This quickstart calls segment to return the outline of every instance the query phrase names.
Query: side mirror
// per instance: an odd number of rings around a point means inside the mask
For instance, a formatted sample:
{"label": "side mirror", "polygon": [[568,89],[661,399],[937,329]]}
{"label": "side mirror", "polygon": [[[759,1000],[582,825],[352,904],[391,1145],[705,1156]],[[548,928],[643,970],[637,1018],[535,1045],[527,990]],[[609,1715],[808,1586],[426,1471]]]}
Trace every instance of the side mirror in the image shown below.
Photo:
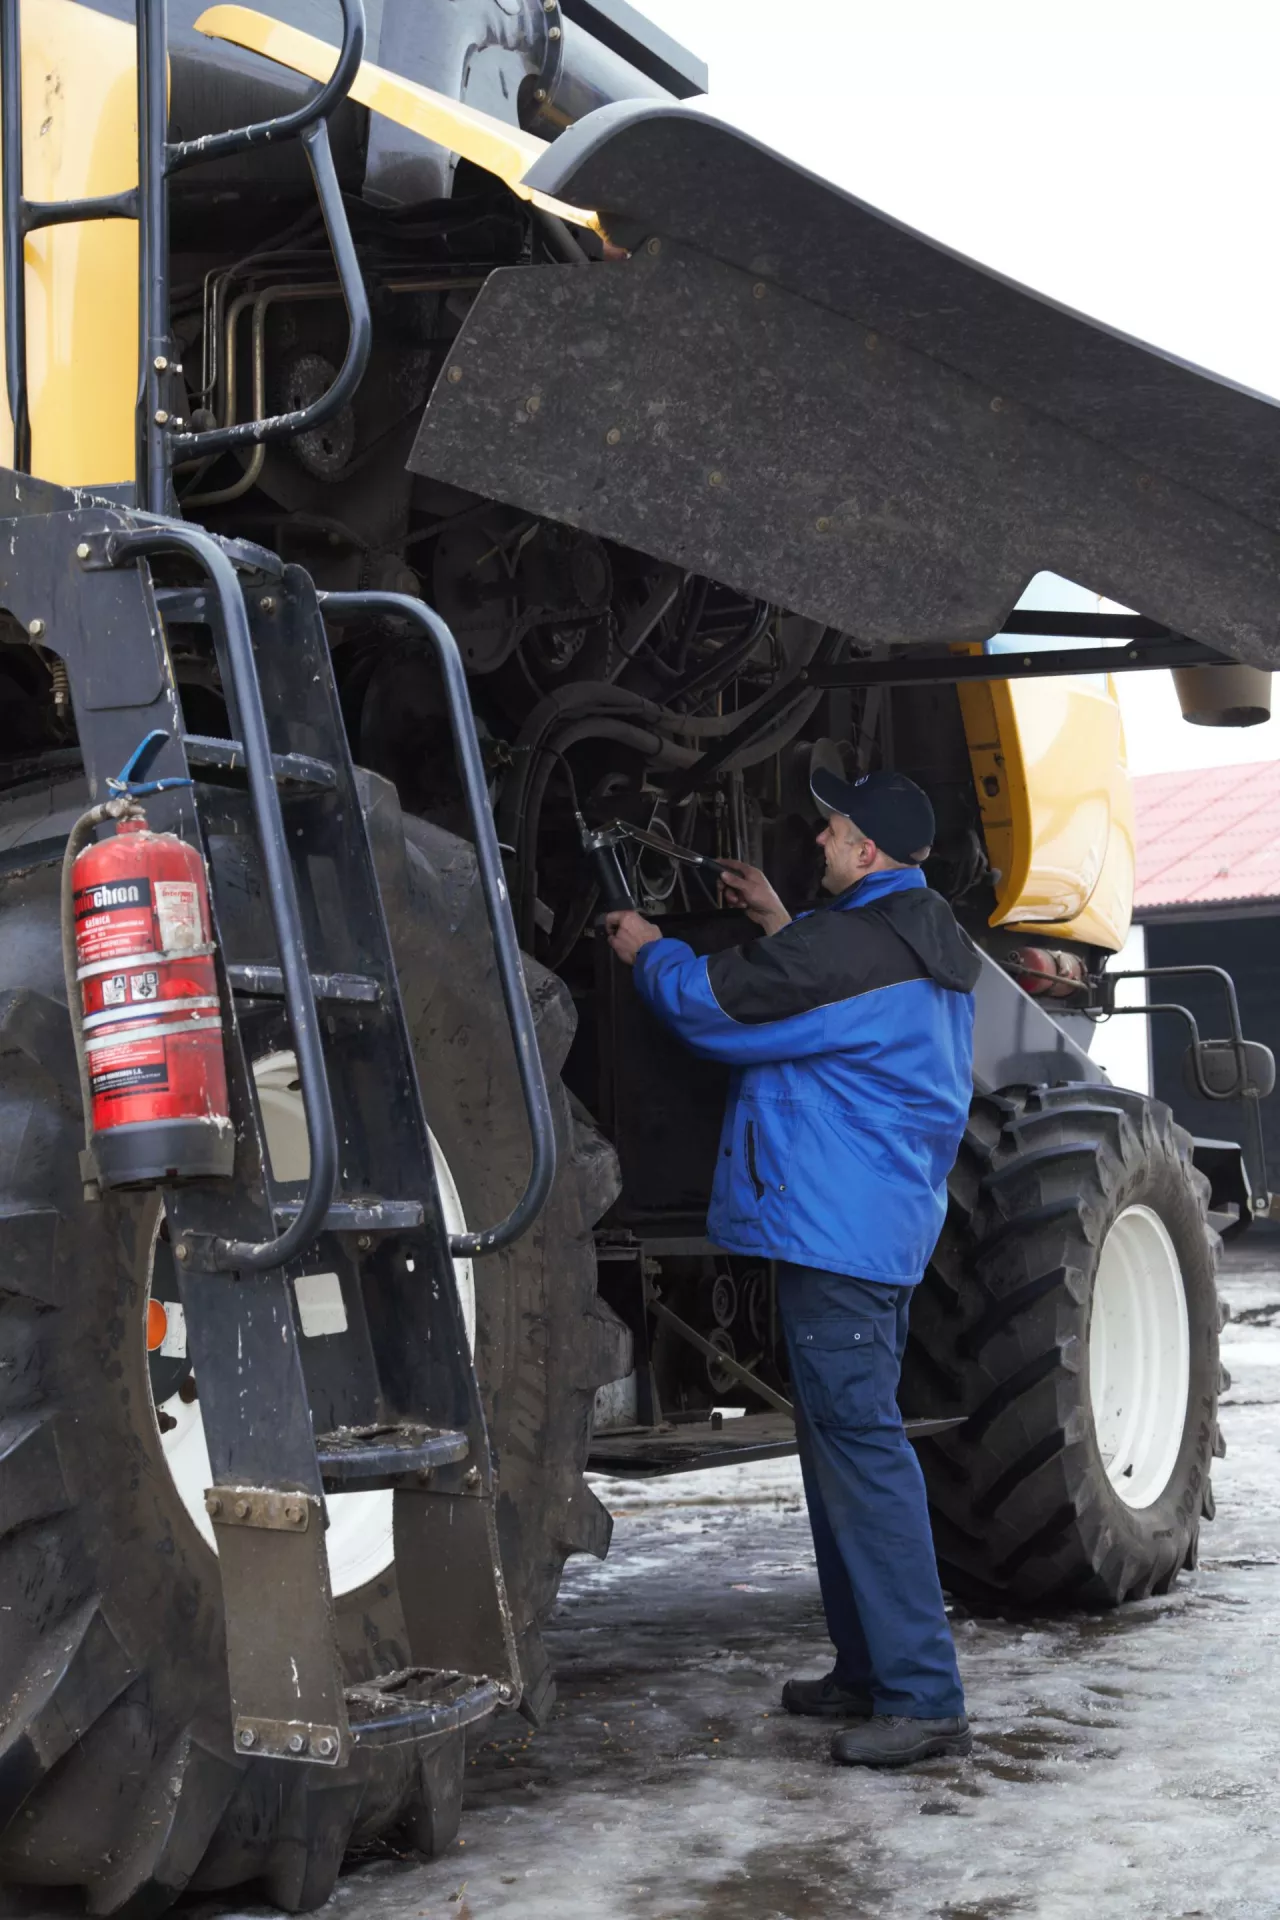
{"label": "side mirror", "polygon": [[1196,1097],[1204,1097],[1204,1087],[1216,1098],[1239,1098],[1247,1092],[1262,1098],[1273,1092],[1276,1079],[1275,1059],[1271,1050],[1261,1043],[1245,1040],[1238,1044],[1228,1039],[1208,1039],[1189,1046],[1183,1058],[1183,1077],[1187,1092]]}

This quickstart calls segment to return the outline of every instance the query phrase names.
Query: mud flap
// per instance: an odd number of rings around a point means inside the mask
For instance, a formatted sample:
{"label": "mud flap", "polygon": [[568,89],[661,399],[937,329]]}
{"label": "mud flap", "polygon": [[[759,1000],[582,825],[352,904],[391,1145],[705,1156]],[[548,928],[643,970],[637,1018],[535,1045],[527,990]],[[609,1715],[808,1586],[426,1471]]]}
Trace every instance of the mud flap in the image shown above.
{"label": "mud flap", "polygon": [[1272,457],[1279,423],[1275,405],[1061,308],[922,237],[706,115],[688,108],[628,103],[590,114],[536,161],[527,183],[602,211],[609,233],[635,247],[629,260],[582,268],[503,269],[488,277],[431,396],[409,464],[414,470],[621,542],[877,642],[980,639],[998,629],[1034,572],[1051,568],[1202,642],[1268,665],[1280,659],[1280,470]]}

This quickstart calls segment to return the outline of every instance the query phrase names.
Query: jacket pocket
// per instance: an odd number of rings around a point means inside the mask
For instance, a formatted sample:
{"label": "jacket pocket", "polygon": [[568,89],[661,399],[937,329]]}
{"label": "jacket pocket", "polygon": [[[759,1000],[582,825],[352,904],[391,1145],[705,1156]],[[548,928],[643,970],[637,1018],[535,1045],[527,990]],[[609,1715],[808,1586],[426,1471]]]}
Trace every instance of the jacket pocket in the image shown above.
{"label": "jacket pocket", "polygon": [[756,1133],[754,1120],[747,1119],[744,1132],[745,1151],[747,1170],[757,1203],[763,1199],[765,1188],[759,1174],[756,1152]]}
{"label": "jacket pocket", "polygon": [[854,1429],[874,1427],[897,1418],[893,1384],[889,1379],[891,1355],[875,1341],[874,1322],[844,1315],[801,1320],[792,1329],[793,1386],[799,1403],[808,1419],[819,1427]]}

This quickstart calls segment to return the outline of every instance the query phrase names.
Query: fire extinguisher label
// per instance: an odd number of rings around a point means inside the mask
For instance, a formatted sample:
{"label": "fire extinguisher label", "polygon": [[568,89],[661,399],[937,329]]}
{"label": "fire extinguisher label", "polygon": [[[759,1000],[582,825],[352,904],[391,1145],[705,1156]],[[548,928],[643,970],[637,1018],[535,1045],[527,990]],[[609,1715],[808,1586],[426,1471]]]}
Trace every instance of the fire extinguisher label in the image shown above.
{"label": "fire extinguisher label", "polygon": [[203,944],[198,890],[194,882],[157,881],[154,888],[160,947],[166,952],[187,951]]}
{"label": "fire extinguisher label", "polygon": [[124,1049],[106,1050],[93,1061],[91,1072],[91,1089],[94,1095],[114,1094],[119,1095],[167,1088],[169,1083],[167,1064],[163,1058],[149,1062],[120,1060]]}
{"label": "fire extinguisher label", "polygon": [[150,945],[152,898],[151,881],[144,875],[78,889],[75,895],[75,911],[78,959],[82,965],[122,956]]}

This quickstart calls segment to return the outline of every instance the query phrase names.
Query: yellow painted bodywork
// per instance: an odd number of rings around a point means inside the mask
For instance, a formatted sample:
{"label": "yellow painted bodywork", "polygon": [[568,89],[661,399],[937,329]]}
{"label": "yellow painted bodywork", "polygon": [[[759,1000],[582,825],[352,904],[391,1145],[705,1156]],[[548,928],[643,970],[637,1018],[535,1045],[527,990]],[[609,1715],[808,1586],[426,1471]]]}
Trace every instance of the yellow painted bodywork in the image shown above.
{"label": "yellow painted bodywork", "polygon": [[[523,130],[365,61],[360,67],[350,91],[356,102],[463,157],[503,180],[513,193],[567,222],[600,231],[597,213],[573,207],[524,185],[524,176],[548,144]],[[196,29],[211,37],[220,38],[319,81],[329,78],[338,50],[318,38],[240,5],[218,5],[205,11],[195,22]]]}
{"label": "yellow painted bodywork", "polygon": [[[33,233],[26,241],[27,353],[33,472],[60,484],[98,485],[133,480],[138,308],[136,223],[118,220],[61,227]],[[22,12],[23,61],[24,189],[29,200],[52,200],[116,193],[137,185],[135,39],[133,26],[67,0],[24,0]],[[12,463],[12,428],[6,404],[0,411],[0,464]]]}
{"label": "yellow painted bodywork", "polygon": [[1134,815],[1122,720],[1113,680],[1099,676],[1067,676],[1045,680],[974,682],[960,687],[960,701],[990,862],[1000,872],[991,924],[1119,950],[1129,931],[1134,891]]}

